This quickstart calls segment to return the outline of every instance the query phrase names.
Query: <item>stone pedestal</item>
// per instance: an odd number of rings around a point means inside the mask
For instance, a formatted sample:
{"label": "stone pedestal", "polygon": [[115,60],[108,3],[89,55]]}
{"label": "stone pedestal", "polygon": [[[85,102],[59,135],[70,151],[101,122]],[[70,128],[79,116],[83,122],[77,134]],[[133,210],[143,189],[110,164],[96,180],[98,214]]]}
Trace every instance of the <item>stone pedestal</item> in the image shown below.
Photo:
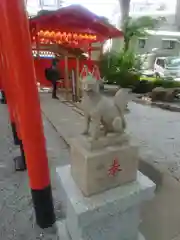
{"label": "stone pedestal", "polygon": [[139,158],[138,154],[138,150],[136,146],[132,146],[129,142],[126,134],[120,136],[109,135],[108,137],[101,138],[96,141],[92,141],[86,137],[81,137],[76,139],[71,142],[71,173],[73,178],[85,196],[90,196],[118,186],[130,182],[135,181],[138,167],[138,162]]}
{"label": "stone pedestal", "polygon": [[63,189],[65,194],[64,199],[67,208],[66,215],[66,219],[64,223],[57,223],[59,230],[60,239],[63,240],[130,240],[144,239],[138,234],[138,226],[140,221],[139,216],[139,207],[141,202],[152,198],[155,188],[155,184],[138,171],[136,180],[132,182],[103,192],[89,197],[84,197],[82,193],[71,176],[71,168],[69,164],[68,166],[57,168],[57,173],[60,181],[61,189]]}

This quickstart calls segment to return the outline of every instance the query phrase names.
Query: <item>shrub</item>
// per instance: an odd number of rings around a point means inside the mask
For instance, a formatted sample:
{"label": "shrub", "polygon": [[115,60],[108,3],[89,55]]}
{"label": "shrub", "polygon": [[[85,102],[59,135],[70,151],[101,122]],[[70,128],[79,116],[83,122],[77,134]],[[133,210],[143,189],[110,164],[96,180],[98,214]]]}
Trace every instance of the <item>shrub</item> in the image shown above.
{"label": "shrub", "polygon": [[108,53],[104,55],[101,59],[100,63],[100,67],[101,77],[105,77],[104,78],[107,84],[116,84],[122,87],[127,87],[134,86],[135,82],[139,80],[140,76],[138,72],[139,69],[136,68],[138,68],[140,64],[138,60],[136,55],[132,52],[128,51],[126,52],[122,52],[118,54]]}
{"label": "shrub", "polygon": [[116,83],[120,86],[124,88],[132,87],[136,85],[139,80],[140,79],[138,74],[135,72],[130,71],[128,72],[118,72],[116,78]]}
{"label": "shrub", "polygon": [[171,88],[180,87],[180,82],[175,81],[163,80],[157,80],[153,82],[153,89],[154,87],[158,87]]}
{"label": "shrub", "polygon": [[143,81],[139,81],[135,84],[137,85],[134,85],[132,92],[137,93],[147,93],[152,91],[153,87],[153,83],[151,81],[141,80]]}
{"label": "shrub", "polygon": [[170,80],[172,81],[164,80],[163,79],[161,80],[150,81],[144,80],[140,81],[135,84],[137,85],[134,85],[133,92],[136,93],[146,93],[151,92],[153,88],[159,87],[168,88],[177,88],[179,87],[180,89],[180,82],[174,81]]}

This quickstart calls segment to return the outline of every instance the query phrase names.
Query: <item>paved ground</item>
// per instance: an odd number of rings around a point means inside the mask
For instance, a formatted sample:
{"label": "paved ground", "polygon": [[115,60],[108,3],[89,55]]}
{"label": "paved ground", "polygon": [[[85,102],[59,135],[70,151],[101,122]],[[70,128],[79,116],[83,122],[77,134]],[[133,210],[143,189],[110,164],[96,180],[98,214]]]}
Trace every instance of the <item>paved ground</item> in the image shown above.
{"label": "paved ground", "polygon": [[[14,171],[13,157],[19,155],[18,148],[14,147],[12,141],[11,130],[8,124],[8,117],[7,110],[5,105],[0,105],[0,167],[0,240],[34,240],[38,239],[47,240],[56,240],[57,238],[56,233],[50,234],[44,232],[35,226],[34,221],[34,216],[30,192],[29,192],[27,172],[19,173]],[[49,164],[51,169],[51,173],[53,193],[57,218],[63,217],[63,210],[61,207],[60,201],[61,197],[58,194],[56,181],[55,176],[55,167],[58,165],[63,165],[68,163],[69,159],[69,153],[67,149],[67,146],[50,124],[45,120],[44,123],[45,133],[47,137],[47,147],[49,160]]]}
{"label": "paved ground", "polygon": [[[162,181],[157,181],[158,187],[155,198],[150,202],[146,204],[142,207],[142,217],[143,221],[140,228],[148,240],[169,240],[176,237],[176,240],[180,239],[178,235],[180,231],[180,210],[179,206],[180,198],[180,185],[179,181],[180,171],[179,167],[180,159],[180,114],[167,111],[131,102],[129,105],[130,113],[126,115],[128,126],[128,131],[132,138],[132,141],[140,147],[140,156],[144,160],[140,162],[149,163],[143,169],[145,173],[151,175],[151,166],[155,167]],[[82,130],[83,124],[83,117],[75,107],[66,102],[63,103],[57,100],[53,101],[48,94],[42,94],[41,101],[42,109],[44,113],[53,124],[61,136],[69,143],[72,137],[76,137]]]}
{"label": "paved ground", "polygon": [[[134,142],[140,146],[140,156],[147,162],[157,167],[161,172],[162,180],[153,201],[146,203],[142,206],[142,219],[141,230],[145,235],[147,240],[180,240],[179,231],[180,233],[180,210],[179,206],[180,198],[179,168],[180,142],[180,136],[179,132],[180,122],[180,114],[140,105],[141,104],[130,103],[130,112],[127,116],[129,134],[131,135]],[[48,234],[37,228],[34,223],[34,217],[30,193],[29,193],[27,173],[18,173],[14,172],[13,157],[18,155],[18,149],[12,144],[11,131],[8,125],[8,118],[6,106],[0,105],[0,179],[0,239],[5,240],[34,240],[38,239],[49,240],[57,240],[56,234]],[[42,110],[55,127],[57,131],[57,133],[52,127],[48,121],[44,120],[45,135],[47,136],[47,147],[52,180],[53,193],[57,218],[62,218],[64,214],[60,201],[62,196],[58,196],[58,187],[55,176],[55,167],[58,165],[63,165],[68,163],[70,158],[67,146],[60,137],[61,134],[67,141],[81,132],[83,124],[83,117],[77,112],[77,108],[72,109],[72,105],[51,99],[49,94],[41,94],[41,98]],[[145,171],[150,172],[149,167]]]}
{"label": "paved ground", "polygon": [[[158,166],[158,165],[165,168],[172,173],[175,177],[179,179],[180,150],[180,135],[178,129],[180,129],[180,114],[172,112],[153,107],[145,106],[131,102],[129,105],[130,112],[126,116],[128,126],[127,130],[131,137],[133,142],[138,145],[141,146],[140,151],[143,158]],[[47,94],[42,94],[41,98],[42,100],[42,109],[44,113],[54,125],[59,133],[60,133],[67,142],[73,137],[77,136],[82,130],[84,123],[83,117],[79,113],[80,111],[71,104],[67,102],[54,101],[49,98]]]}

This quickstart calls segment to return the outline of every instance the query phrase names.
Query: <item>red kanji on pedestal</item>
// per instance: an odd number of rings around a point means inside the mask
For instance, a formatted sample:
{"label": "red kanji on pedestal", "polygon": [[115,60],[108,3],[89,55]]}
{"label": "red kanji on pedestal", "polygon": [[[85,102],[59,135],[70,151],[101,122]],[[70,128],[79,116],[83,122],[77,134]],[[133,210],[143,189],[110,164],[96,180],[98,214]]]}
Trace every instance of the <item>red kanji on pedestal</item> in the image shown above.
{"label": "red kanji on pedestal", "polygon": [[113,163],[109,169],[108,171],[108,175],[110,176],[114,176],[120,171],[122,171],[122,168],[121,170],[120,165],[117,159],[117,157],[113,162]]}

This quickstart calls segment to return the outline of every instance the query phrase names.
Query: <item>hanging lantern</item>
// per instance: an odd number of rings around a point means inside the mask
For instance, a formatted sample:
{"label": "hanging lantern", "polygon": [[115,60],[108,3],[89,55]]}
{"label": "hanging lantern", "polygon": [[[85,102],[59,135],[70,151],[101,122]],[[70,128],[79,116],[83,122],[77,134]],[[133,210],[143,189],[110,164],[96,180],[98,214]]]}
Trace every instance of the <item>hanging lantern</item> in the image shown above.
{"label": "hanging lantern", "polygon": [[64,32],[62,34],[62,41],[65,41],[63,42],[67,41],[67,34],[68,33]]}
{"label": "hanging lantern", "polygon": [[49,31],[45,31],[44,34],[44,38],[49,38],[50,34],[50,32]]}
{"label": "hanging lantern", "polygon": [[85,41],[86,40],[88,39],[88,35],[86,33],[84,36]]}
{"label": "hanging lantern", "polygon": [[58,40],[62,41],[63,37],[63,36],[62,32],[58,32],[58,34],[56,37],[57,40],[57,36],[58,36]]}
{"label": "hanging lantern", "polygon": [[39,38],[40,37],[44,37],[44,31],[42,30],[41,29],[38,33]]}
{"label": "hanging lantern", "polygon": [[67,40],[69,43],[72,39],[72,35],[73,34],[69,33],[67,35]]}
{"label": "hanging lantern", "polygon": [[78,40],[78,36],[77,33],[74,33],[73,36],[73,40],[77,41]]}
{"label": "hanging lantern", "polygon": [[79,34],[79,39],[80,41],[83,40],[83,35],[81,34]]}
{"label": "hanging lantern", "polygon": [[49,35],[49,39],[53,40],[55,35],[55,32],[53,31],[51,31]]}

